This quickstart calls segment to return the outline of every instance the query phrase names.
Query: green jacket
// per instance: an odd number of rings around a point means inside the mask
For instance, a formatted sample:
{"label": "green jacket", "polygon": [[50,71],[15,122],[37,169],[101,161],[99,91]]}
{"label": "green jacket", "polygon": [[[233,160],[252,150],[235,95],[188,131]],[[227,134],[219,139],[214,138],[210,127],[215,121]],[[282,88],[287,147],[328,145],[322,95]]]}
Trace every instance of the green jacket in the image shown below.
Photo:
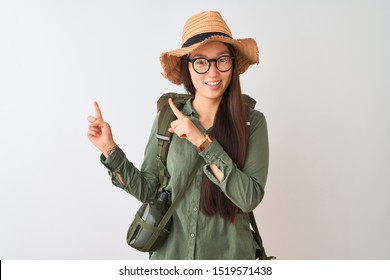
{"label": "green jacket", "polygon": [[[166,190],[170,191],[173,201],[180,188],[184,185],[199,156],[203,157],[205,163],[197,172],[195,177],[173,215],[173,222],[170,234],[165,244],[151,255],[151,259],[255,259],[255,251],[258,246],[252,236],[248,212],[254,210],[262,200],[268,171],[269,156],[268,137],[266,121],[264,115],[258,111],[250,109],[249,115],[250,123],[249,145],[244,168],[239,170],[229,156],[223,149],[216,139],[202,152],[198,153],[195,147],[188,141],[173,135],[167,159],[167,169],[171,177]],[[140,170],[133,166],[119,146],[107,159],[101,154],[101,162],[108,168],[113,184],[123,189],[141,201],[144,202],[154,195],[159,185],[158,169],[156,157],[157,153],[157,145],[156,130],[158,117],[156,116],[145,152],[145,157]],[[203,173],[207,175],[215,184],[221,188],[228,198],[240,208],[235,224],[231,224],[218,215],[210,216],[205,215],[200,208],[200,189]],[[204,134],[209,133],[199,123],[197,114],[192,107],[191,100],[188,100],[181,112],[189,117]],[[224,174],[223,179],[220,183],[214,176],[209,167],[210,164],[215,164]],[[117,172],[121,175],[124,185],[116,178]]]}

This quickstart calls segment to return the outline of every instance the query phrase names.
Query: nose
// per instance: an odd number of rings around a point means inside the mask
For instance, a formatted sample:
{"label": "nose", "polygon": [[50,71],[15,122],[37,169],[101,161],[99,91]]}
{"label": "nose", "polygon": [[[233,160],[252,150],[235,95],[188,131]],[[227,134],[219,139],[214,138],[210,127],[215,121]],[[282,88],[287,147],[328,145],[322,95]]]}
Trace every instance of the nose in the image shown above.
{"label": "nose", "polygon": [[219,71],[216,66],[216,61],[212,61],[210,64],[210,67],[207,73],[213,75],[217,74],[218,72],[219,74]]}

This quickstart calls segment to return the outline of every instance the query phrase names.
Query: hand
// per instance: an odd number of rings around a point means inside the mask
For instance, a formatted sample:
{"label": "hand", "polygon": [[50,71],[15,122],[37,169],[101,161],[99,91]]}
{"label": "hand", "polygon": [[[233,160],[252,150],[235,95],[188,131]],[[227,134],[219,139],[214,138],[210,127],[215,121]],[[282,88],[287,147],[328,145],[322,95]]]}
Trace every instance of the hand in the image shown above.
{"label": "hand", "polygon": [[194,145],[198,147],[200,145],[205,141],[205,136],[195,125],[192,121],[183,114],[182,114],[180,110],[176,107],[171,98],[170,97],[168,101],[171,108],[177,119],[171,123],[171,127],[168,130],[169,132],[177,134],[179,138],[184,138],[191,142]]}
{"label": "hand", "polygon": [[98,103],[95,100],[94,106],[96,117],[92,116],[88,117],[89,124],[88,129],[88,137],[91,142],[104,154],[106,158],[109,156],[108,151],[112,150],[116,145],[113,138],[110,126],[108,123],[104,122]]}

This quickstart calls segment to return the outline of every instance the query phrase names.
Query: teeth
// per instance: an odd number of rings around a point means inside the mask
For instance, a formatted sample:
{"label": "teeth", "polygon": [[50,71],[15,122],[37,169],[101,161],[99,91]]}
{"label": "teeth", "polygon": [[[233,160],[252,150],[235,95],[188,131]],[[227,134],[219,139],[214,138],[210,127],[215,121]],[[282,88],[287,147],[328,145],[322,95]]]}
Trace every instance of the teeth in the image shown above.
{"label": "teeth", "polygon": [[219,84],[221,82],[206,82],[207,85],[214,86]]}

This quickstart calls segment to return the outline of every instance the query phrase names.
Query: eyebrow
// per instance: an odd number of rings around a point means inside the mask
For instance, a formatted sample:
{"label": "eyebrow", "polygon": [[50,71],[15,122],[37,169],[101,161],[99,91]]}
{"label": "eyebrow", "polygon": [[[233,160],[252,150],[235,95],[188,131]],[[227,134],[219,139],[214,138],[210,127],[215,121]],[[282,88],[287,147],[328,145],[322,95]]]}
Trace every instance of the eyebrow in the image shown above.
{"label": "eyebrow", "polygon": [[[226,54],[230,55],[230,53],[227,49],[226,51],[224,51],[217,53],[217,57],[221,56],[222,55]],[[195,53],[192,57],[192,58],[197,57],[205,57],[207,56],[201,53]]]}

